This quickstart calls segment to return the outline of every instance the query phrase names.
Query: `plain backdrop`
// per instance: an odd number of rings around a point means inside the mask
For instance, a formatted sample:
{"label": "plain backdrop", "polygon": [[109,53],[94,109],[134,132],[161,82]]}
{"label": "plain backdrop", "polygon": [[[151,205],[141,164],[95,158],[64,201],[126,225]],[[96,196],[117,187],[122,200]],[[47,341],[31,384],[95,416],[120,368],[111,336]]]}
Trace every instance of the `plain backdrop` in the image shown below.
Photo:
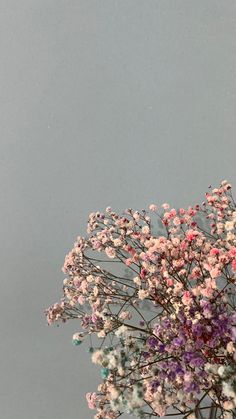
{"label": "plain backdrop", "polygon": [[228,179],[236,193],[235,159],[236,155],[236,4],[234,0],[0,0],[0,180],[1,216],[0,221],[1,269],[0,292],[0,419],[92,419],[95,412],[86,409],[85,392],[95,390],[100,379],[99,372],[91,363],[85,346],[73,347],[70,339],[79,326],[72,321],[60,327],[47,326],[43,310],[61,298],[64,275],[61,271],[65,256],[72,247],[77,235],[85,235],[88,213],[103,210],[109,205],[117,211],[130,207],[137,209],[147,208],[150,203],[169,202],[172,207],[192,205],[202,201],[210,183],[215,188],[221,180]]}

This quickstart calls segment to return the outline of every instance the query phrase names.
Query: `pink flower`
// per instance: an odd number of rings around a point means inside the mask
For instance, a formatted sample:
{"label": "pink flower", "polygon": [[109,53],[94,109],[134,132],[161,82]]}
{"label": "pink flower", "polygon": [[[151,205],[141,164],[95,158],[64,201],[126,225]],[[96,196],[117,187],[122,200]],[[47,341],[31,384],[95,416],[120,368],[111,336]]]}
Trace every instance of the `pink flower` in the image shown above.
{"label": "pink flower", "polygon": [[213,293],[213,288],[211,287],[206,287],[208,288],[203,288],[201,291],[202,296],[204,296],[208,298],[211,298]]}
{"label": "pink flower", "polygon": [[163,203],[162,206],[165,210],[169,209],[170,207],[171,206],[167,203]]}
{"label": "pink flower", "polygon": [[180,218],[179,217],[175,217],[173,220],[173,224],[177,226],[181,224]]}
{"label": "pink flower", "polygon": [[183,294],[182,301],[184,305],[188,305],[190,304],[192,299],[191,296],[190,292],[189,291],[185,291]]}
{"label": "pink flower", "polygon": [[212,278],[216,278],[220,276],[221,274],[221,272],[219,268],[214,268],[210,270],[210,274]]}
{"label": "pink flower", "polygon": [[203,263],[203,268],[208,271],[212,270],[211,269],[211,266],[207,263]]}
{"label": "pink flower", "polygon": [[189,279],[196,279],[200,278],[202,274],[201,275],[201,271],[199,267],[195,267],[192,269],[191,276],[190,274]]}
{"label": "pink flower", "polygon": [[115,248],[114,250],[112,247],[106,247],[105,250],[106,253],[109,258],[115,258],[116,254]]}
{"label": "pink flower", "polygon": [[142,233],[145,234],[149,234],[150,230],[148,226],[143,226],[142,229]]}
{"label": "pink flower", "polygon": [[194,288],[192,288],[192,292],[194,296],[199,296],[201,293],[201,288],[202,287],[198,286]]}
{"label": "pink flower", "polygon": [[77,298],[79,299],[77,300],[80,305],[83,305],[85,302],[85,297],[81,295]]}
{"label": "pink flower", "polygon": [[231,266],[233,271],[236,272],[236,260],[235,258],[232,262]]}
{"label": "pink flower", "polygon": [[86,394],[86,397],[88,404],[89,409],[96,409],[96,404],[97,396],[95,392],[93,393],[90,392]]}
{"label": "pink flower", "polygon": [[188,241],[193,241],[199,233],[197,232],[199,231],[193,230],[187,230],[186,233],[186,237]]}
{"label": "pink flower", "polygon": [[152,203],[149,207],[150,211],[154,211],[153,212],[157,211],[158,208],[157,205],[153,204]]}
{"label": "pink flower", "polygon": [[231,257],[236,257],[236,247],[233,247],[229,250],[228,255]]}
{"label": "pink flower", "polygon": [[147,274],[148,273],[146,269],[142,267],[141,270],[141,271],[140,275],[143,280],[146,276]]}
{"label": "pink flower", "polygon": [[125,262],[126,266],[130,266],[132,264],[132,260],[133,259],[129,258],[128,259],[127,258]]}
{"label": "pink flower", "polygon": [[171,278],[167,278],[167,280],[166,281],[168,286],[172,286],[174,284],[174,280]]}
{"label": "pink flower", "polygon": [[205,282],[206,286],[211,288],[216,289],[216,283],[215,279],[209,278],[210,277],[206,278],[205,277]]}
{"label": "pink flower", "polygon": [[80,287],[83,293],[87,293],[86,292],[88,288],[88,284],[86,280],[83,280],[81,284],[81,287]]}
{"label": "pink flower", "polygon": [[219,254],[219,249],[215,248],[212,248],[210,251],[210,255],[213,256],[215,256]]}
{"label": "pink flower", "polygon": [[170,212],[170,214],[172,218],[176,216],[177,213],[175,209],[173,207]]}

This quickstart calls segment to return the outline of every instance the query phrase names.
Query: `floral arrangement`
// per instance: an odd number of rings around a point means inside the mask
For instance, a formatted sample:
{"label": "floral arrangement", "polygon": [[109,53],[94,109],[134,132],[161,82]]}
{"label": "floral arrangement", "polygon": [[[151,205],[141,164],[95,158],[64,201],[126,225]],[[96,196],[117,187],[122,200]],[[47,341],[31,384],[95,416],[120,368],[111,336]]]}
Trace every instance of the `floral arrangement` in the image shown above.
{"label": "floral arrangement", "polygon": [[128,208],[120,216],[108,206],[104,212],[90,213],[87,227],[88,238],[79,236],[66,258],[62,269],[66,277],[63,282],[63,298],[45,311],[48,324],[73,319],[80,319],[80,329],[73,336],[73,345],[79,345],[87,339],[92,362],[100,366],[102,380],[97,390],[86,395],[89,408],[96,409],[95,419],[116,419],[124,413],[143,418],[174,416],[191,419],[205,417],[230,419],[236,417],[236,310],[235,295],[236,273],[236,205],[231,192],[231,185],[225,180],[214,190],[210,185],[203,202],[192,207],[175,209],[165,203],[159,206],[151,204],[148,210],[136,211]]}

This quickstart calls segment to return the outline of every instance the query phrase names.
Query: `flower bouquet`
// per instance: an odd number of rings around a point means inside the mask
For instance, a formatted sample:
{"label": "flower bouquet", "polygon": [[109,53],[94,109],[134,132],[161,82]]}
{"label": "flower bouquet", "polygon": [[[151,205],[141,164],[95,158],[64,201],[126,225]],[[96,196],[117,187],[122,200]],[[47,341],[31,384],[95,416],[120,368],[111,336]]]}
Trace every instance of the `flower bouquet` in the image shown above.
{"label": "flower bouquet", "polygon": [[87,238],[78,236],[73,248],[66,257],[62,270],[66,276],[63,282],[63,298],[45,311],[48,324],[73,319],[80,319],[80,327],[73,336],[73,345],[79,345],[87,339],[92,362],[101,367],[101,382],[96,390],[86,395],[89,408],[96,409],[94,419],[116,419],[125,413],[139,418],[166,417],[170,416],[184,418],[219,418],[230,419],[236,417],[236,302],[235,295],[236,273],[236,206],[231,191],[231,186],[225,179],[215,190],[210,186],[203,203],[176,210],[165,203],[159,206],[151,204],[148,210],[136,211],[130,208],[119,215],[108,206],[104,212],[90,213],[87,227]]}

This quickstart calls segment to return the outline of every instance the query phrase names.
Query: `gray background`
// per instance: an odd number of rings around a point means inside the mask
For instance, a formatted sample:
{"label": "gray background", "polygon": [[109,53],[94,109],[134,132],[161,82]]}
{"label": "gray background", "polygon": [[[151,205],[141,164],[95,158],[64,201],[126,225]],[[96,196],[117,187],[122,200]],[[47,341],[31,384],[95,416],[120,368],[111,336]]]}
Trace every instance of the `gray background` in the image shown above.
{"label": "gray background", "polygon": [[74,322],[58,328],[47,326],[43,311],[60,298],[63,275],[61,271],[65,255],[72,247],[77,235],[85,234],[87,217],[90,212],[104,209],[108,204],[118,211],[130,207],[141,209],[152,203],[170,202],[172,206],[186,206],[202,201],[209,184],[217,187],[221,179],[228,179],[236,190],[235,160],[236,154],[235,136],[236,132],[236,0],[219,1],[203,0],[93,0],[0,0],[0,72],[1,76],[0,145],[1,212],[0,231],[1,236],[0,397],[0,419],[91,419],[95,412],[87,410],[84,393],[95,390],[100,374],[91,366],[85,347],[76,348],[71,343],[72,332],[78,329]]}

